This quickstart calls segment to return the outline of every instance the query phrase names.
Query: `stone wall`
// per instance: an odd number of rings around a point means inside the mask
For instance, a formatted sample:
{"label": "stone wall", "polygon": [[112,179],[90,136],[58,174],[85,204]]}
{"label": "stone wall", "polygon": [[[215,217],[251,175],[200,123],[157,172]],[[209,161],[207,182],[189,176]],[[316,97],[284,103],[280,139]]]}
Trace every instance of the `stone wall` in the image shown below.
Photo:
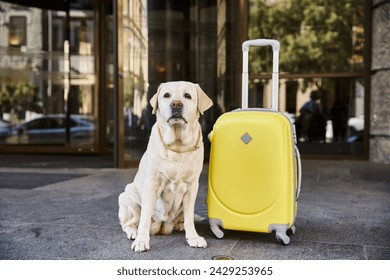
{"label": "stone wall", "polygon": [[390,0],[373,0],[372,13],[372,39],[371,84],[370,133],[370,161],[390,164],[390,31]]}

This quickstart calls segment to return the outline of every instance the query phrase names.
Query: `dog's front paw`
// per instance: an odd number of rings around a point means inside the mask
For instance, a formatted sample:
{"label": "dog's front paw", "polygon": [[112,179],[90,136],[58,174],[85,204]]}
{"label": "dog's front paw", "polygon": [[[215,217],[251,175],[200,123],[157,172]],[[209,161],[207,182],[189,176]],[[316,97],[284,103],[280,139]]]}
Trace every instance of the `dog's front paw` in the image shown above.
{"label": "dog's front paw", "polygon": [[150,248],[149,241],[143,240],[139,240],[137,239],[132,243],[131,248],[131,249],[137,252],[139,252],[148,251]]}
{"label": "dog's front paw", "polygon": [[207,247],[207,243],[205,239],[203,237],[197,236],[199,237],[187,239],[187,243],[192,247],[201,248],[205,248]]}

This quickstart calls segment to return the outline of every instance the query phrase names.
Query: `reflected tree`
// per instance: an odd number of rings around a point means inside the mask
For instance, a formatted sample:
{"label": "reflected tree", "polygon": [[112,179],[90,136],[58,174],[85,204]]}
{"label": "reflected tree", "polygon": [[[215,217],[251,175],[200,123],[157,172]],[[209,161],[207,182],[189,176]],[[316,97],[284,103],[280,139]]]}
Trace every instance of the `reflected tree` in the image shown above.
{"label": "reflected tree", "polygon": [[[318,0],[286,0],[282,1],[274,0],[250,0],[249,39],[262,38],[278,39],[281,43],[280,62],[281,72],[294,73],[349,72],[362,70],[363,65],[363,53],[364,39],[363,28],[364,0],[340,0],[336,1]],[[253,50],[254,55],[265,59],[250,61],[251,73],[258,73],[267,72],[271,63],[271,56],[267,50],[260,48]]]}

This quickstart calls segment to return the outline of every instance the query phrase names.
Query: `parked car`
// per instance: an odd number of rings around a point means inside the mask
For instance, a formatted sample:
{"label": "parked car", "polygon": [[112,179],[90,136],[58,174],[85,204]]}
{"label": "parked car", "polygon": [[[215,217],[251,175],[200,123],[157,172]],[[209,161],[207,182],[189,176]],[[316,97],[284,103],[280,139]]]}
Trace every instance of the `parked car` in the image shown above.
{"label": "parked car", "polygon": [[348,121],[348,125],[350,133],[350,134],[347,138],[347,142],[351,143],[354,142],[359,141],[363,141],[364,131],[364,115],[360,115],[362,116],[354,117],[350,118]]}
{"label": "parked car", "polygon": [[[66,131],[67,123],[66,116],[62,114],[54,114],[52,115],[46,115],[27,121],[15,126],[10,130],[9,135],[5,138],[6,143],[15,144],[64,144],[66,141]],[[85,145],[93,143],[93,136],[95,128],[93,121],[82,115],[71,115],[69,124],[70,130],[70,140],[71,144],[80,145]]]}
{"label": "parked car", "polygon": [[12,127],[11,123],[2,119],[0,119],[0,144],[3,143],[4,143],[5,139],[9,134],[12,128]]}

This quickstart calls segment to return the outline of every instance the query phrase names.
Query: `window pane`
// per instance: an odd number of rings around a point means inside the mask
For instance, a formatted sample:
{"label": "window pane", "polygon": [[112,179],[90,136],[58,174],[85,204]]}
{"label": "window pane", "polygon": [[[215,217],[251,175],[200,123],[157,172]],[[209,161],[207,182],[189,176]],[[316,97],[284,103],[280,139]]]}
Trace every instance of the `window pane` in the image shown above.
{"label": "window pane", "polygon": [[[249,39],[262,38],[278,39],[281,43],[280,56],[279,110],[286,113],[296,125],[300,149],[302,154],[344,154],[363,155],[364,115],[364,67],[363,54],[365,41],[364,34],[364,0],[317,1],[305,0],[250,0],[250,13],[248,35]],[[271,103],[269,75],[272,71],[272,52],[270,48],[252,48],[249,54],[250,76],[250,91],[249,100],[251,106],[269,108]]]}
{"label": "window pane", "polygon": [[9,46],[14,46],[16,47],[25,46],[27,42],[26,33],[26,17],[24,16],[11,16],[9,20]]}
{"label": "window pane", "polygon": [[[363,26],[364,18],[364,0],[341,0],[335,1],[289,0],[279,1],[257,0],[250,0],[249,38],[272,38],[281,41],[280,62],[280,70],[284,73],[311,73],[334,72],[354,72],[363,70],[364,30]],[[267,50],[257,49],[252,51],[256,57],[261,57],[261,60],[251,60],[251,73],[270,72],[269,64],[272,57]]]}
{"label": "window pane", "polygon": [[[89,151],[94,149],[96,137],[94,120],[96,119],[95,72],[93,32],[94,23],[92,10],[76,10],[71,7],[70,14],[69,34],[70,40],[70,74],[66,70],[68,61],[64,46],[67,38],[66,13],[62,11],[48,10],[7,3],[0,0],[0,17],[4,22],[1,31],[9,35],[9,46],[6,40],[0,42],[0,145],[24,145],[28,144],[41,145],[54,145],[75,147]],[[82,1],[92,5],[93,1]],[[69,88],[69,93],[64,89]]]}
{"label": "window pane", "polygon": [[[299,148],[303,154],[346,154],[359,155],[363,153],[364,127],[364,86],[363,79],[355,78],[341,78],[327,79],[323,78],[309,79],[280,79],[279,94],[279,111],[284,112],[291,120],[295,124]],[[249,107],[271,107],[271,93],[270,80],[252,80],[249,87]]]}
{"label": "window pane", "polygon": [[[232,48],[231,43],[234,39],[232,34],[231,21],[232,7],[239,7],[239,1],[171,1],[124,0],[121,13],[123,28],[123,34],[120,39],[123,67],[123,90],[125,122],[125,160],[139,160],[144,152],[149,138],[151,128],[155,121],[149,101],[156,92],[160,83],[170,81],[186,80],[198,83],[205,92],[215,101],[213,107],[205,112],[201,119],[202,127],[205,140],[213,125],[220,113],[239,107],[232,101],[237,95],[233,88],[233,81],[238,80],[239,75],[233,78],[234,66],[232,62],[237,60],[237,56],[232,53],[237,50]],[[210,142],[205,141],[205,146]]]}

